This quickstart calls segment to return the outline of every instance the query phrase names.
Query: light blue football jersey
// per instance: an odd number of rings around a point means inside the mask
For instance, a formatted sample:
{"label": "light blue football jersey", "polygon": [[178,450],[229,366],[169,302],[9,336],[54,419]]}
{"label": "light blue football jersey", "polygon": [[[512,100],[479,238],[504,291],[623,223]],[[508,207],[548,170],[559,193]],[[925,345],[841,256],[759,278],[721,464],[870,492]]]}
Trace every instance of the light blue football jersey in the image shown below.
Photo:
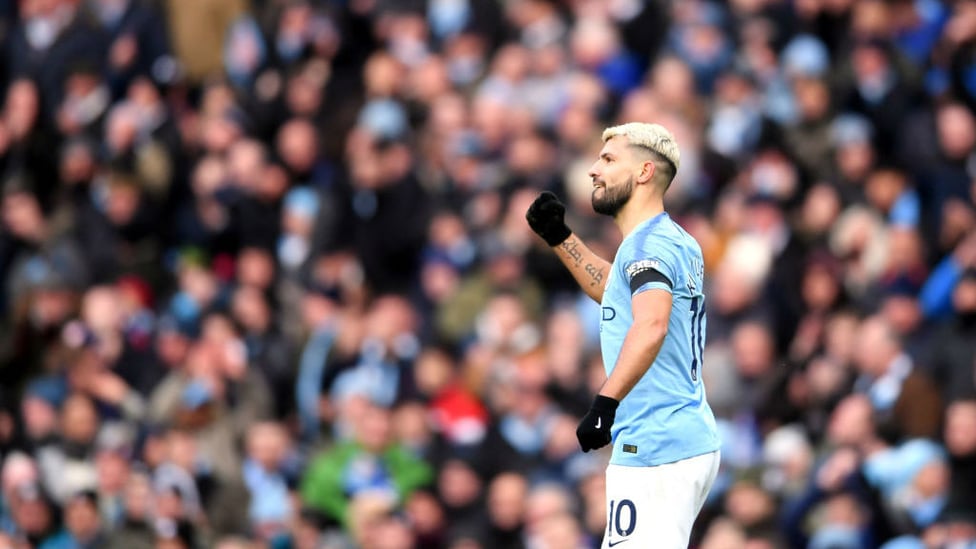
{"label": "light blue football jersey", "polygon": [[673,298],[667,334],[656,360],[619,405],[612,431],[613,451],[610,463],[625,466],[650,466],[669,463],[718,450],[720,445],[714,417],[706,399],[701,374],[706,325],[703,285],[703,262],[701,249],[697,242],[664,212],[637,226],[622,242],[615,257],[601,303],[600,341],[605,368],[609,377],[615,365],[626,335],[633,322],[631,296],[650,289],[660,289],[670,292]]}

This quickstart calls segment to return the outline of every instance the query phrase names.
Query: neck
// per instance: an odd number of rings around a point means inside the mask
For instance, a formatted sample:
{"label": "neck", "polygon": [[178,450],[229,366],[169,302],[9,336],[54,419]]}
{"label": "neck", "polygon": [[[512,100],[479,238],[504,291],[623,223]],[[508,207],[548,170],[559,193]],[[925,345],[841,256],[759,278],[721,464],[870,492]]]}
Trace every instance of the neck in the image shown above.
{"label": "neck", "polygon": [[644,201],[631,200],[622,208],[614,218],[614,221],[625,238],[628,235],[640,224],[658,215],[664,211],[663,199],[658,196],[653,196]]}

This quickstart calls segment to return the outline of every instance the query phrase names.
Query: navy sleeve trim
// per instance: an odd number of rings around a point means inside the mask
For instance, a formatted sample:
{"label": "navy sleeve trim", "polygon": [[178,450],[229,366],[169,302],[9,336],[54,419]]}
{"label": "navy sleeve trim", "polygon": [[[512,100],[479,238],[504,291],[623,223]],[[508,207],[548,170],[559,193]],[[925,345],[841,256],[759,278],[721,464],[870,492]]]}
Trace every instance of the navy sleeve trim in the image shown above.
{"label": "navy sleeve trim", "polygon": [[664,275],[660,272],[652,268],[648,268],[639,271],[630,277],[630,285],[631,293],[633,293],[646,284],[652,282],[658,282],[666,284],[670,288],[674,289],[671,281]]}

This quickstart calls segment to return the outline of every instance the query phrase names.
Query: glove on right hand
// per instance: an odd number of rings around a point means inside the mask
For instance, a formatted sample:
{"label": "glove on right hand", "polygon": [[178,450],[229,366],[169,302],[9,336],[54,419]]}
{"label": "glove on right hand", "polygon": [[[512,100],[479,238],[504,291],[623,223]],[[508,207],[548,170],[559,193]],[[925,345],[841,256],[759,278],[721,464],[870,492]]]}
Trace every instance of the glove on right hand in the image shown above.
{"label": "glove on right hand", "polygon": [[559,245],[569,237],[572,231],[564,222],[565,207],[552,192],[546,191],[539,195],[526,212],[526,218],[531,229],[545,240],[548,245],[554,247]]}

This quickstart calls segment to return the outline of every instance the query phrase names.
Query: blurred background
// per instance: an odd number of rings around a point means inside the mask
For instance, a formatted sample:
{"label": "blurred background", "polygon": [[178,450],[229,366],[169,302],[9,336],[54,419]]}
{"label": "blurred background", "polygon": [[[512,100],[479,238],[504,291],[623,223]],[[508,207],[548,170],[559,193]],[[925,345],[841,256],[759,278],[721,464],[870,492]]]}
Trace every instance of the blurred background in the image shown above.
{"label": "blurred background", "polygon": [[700,549],[956,549],[976,546],[976,0],[606,0],[0,0],[0,325],[0,548],[437,549],[569,549],[598,547],[605,529],[604,453],[579,453],[573,429],[604,377],[598,346],[598,313],[523,218],[537,192],[551,189],[569,205],[569,224],[601,254],[611,258],[621,237],[611,222],[591,213],[586,169],[596,156],[603,127],[630,120],[661,122],[677,136],[683,159],[667,208],[702,245],[707,268],[708,328],[704,381],[724,439],[722,471],[691,540]]}

